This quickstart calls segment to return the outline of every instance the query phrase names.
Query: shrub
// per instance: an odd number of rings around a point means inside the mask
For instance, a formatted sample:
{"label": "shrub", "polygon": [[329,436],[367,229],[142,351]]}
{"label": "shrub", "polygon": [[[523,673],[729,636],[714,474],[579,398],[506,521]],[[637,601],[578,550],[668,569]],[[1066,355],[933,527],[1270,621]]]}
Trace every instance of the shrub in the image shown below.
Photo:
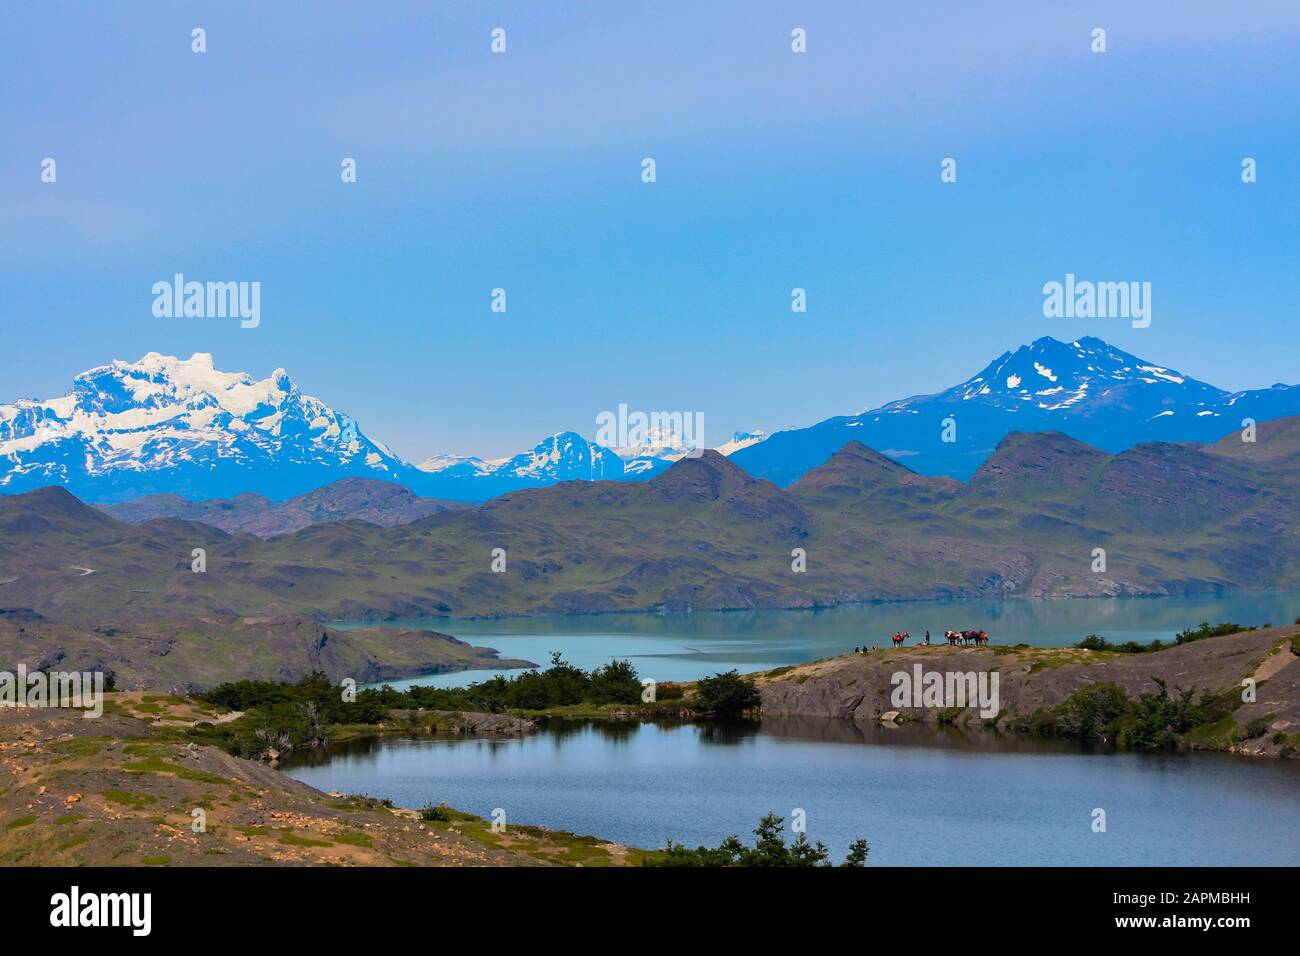
{"label": "shrub", "polygon": [[[1156,652],[1170,646],[1157,639],[1147,644],[1131,641],[1120,643],[1112,643],[1100,635],[1090,634],[1072,646],[1079,649],[1135,654]],[[1180,645],[1205,638],[1223,636],[1244,631],[1253,631],[1259,629],[1254,626],[1244,626],[1228,622],[1212,626],[1203,621],[1196,630],[1186,629],[1178,633],[1175,638],[1176,645]]]}
{"label": "shrub", "polygon": [[[786,845],[783,833],[783,820],[776,812],[763,816],[754,832],[756,838],[754,847],[745,846],[736,836],[729,836],[716,847],[698,847],[694,849],[670,842],[662,855],[645,859],[644,865],[672,867],[817,867],[832,866],[827,848],[820,842],[810,843],[803,832],[791,843]],[[869,845],[866,839],[858,839],[851,844],[843,866],[863,867],[869,854]]]}
{"label": "shrub", "polygon": [[631,664],[625,660],[616,660],[592,671],[586,701],[598,704],[610,703],[625,704],[635,704],[641,701],[642,687],[638,674]]}
{"label": "shrub", "polygon": [[433,805],[427,806],[420,811],[420,819],[427,822],[451,822],[451,817],[450,812],[448,807],[444,802],[435,806]]}
{"label": "shrub", "polygon": [[761,702],[761,696],[753,680],[741,677],[735,669],[699,681],[697,687],[697,703],[702,710],[721,716],[735,716],[759,706]]}
{"label": "shrub", "polygon": [[656,686],[656,699],[661,701],[666,700],[677,700],[684,697],[684,689],[680,684],[674,683],[663,683]]}
{"label": "shrub", "polygon": [[1256,739],[1263,736],[1267,731],[1275,716],[1274,714],[1269,714],[1253,719],[1247,723],[1245,731],[1245,739]]}
{"label": "shrub", "polygon": [[1109,682],[1091,685],[1072,694],[1063,702],[1053,715],[1052,725],[1054,733],[1089,740],[1100,740],[1113,735],[1115,722],[1124,714],[1128,706],[1127,694],[1117,685]]}

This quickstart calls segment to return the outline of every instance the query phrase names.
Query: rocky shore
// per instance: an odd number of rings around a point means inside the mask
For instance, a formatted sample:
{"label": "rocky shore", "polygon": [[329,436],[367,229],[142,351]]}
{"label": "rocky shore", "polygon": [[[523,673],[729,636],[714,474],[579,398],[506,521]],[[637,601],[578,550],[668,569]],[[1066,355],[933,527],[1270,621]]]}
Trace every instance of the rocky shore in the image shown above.
{"label": "rocky shore", "polygon": [[[1198,693],[1223,694],[1236,690],[1248,697],[1231,716],[1232,726],[1217,727],[1212,738],[1202,734],[1202,744],[1234,752],[1264,755],[1295,755],[1300,740],[1300,657],[1291,649],[1295,626],[1262,629],[1195,641],[1156,652],[1131,654],[1070,648],[986,647],[915,646],[839,657],[757,675],[764,716],[819,717],[858,721],[924,721],[1011,731],[1037,712],[1060,705],[1077,692],[1096,684],[1114,683],[1131,698],[1159,691],[1154,677],[1167,682],[1170,693],[1194,687]],[[921,673],[997,675],[997,705],[995,715],[981,718],[978,706],[899,706],[894,695],[897,674],[915,675]],[[1249,699],[1247,680],[1254,681],[1254,701]]]}

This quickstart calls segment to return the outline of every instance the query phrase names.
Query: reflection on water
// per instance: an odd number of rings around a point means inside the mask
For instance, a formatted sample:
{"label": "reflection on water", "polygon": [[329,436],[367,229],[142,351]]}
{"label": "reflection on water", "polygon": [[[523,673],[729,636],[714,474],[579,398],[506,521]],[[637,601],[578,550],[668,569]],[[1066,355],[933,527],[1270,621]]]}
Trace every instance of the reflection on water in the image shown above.
{"label": "reflection on water", "polygon": [[[1227,755],[1090,751],[1065,742],[981,731],[907,725],[895,728],[816,718],[765,718],[760,722],[674,724],[548,721],[538,734],[514,739],[371,738],[295,758],[285,772],[321,789],[386,797],[405,807],[441,802],[486,816],[499,806],[511,821],[568,829],[641,846],[661,846],[668,840],[715,844],[729,834],[747,835],[763,812],[806,809],[811,839],[822,840],[840,857],[854,837],[868,836],[872,863],[907,865],[1300,865],[1300,767],[1295,762],[1255,760]],[[1092,810],[1106,809],[1107,832],[1092,832]]]}
{"label": "reflection on water", "polygon": [[[849,652],[856,644],[887,643],[894,631],[908,631],[919,640],[928,629],[935,636],[947,629],[978,628],[989,631],[994,643],[1065,647],[1094,632],[1116,641],[1170,639],[1177,632],[1205,621],[1254,624],[1291,622],[1300,616],[1300,591],[1260,592],[1192,597],[1043,600],[1032,599],[939,601],[857,605],[810,611],[760,611],[568,616],[480,620],[401,621],[389,623],[444,632],[476,644],[494,647],[505,656],[545,663],[556,649],[570,662],[589,670],[617,657],[630,659],[642,675],[660,681],[692,680],[734,667],[744,672],[802,663]],[[493,674],[488,670],[429,676],[394,684],[400,687],[415,683],[460,687]]]}

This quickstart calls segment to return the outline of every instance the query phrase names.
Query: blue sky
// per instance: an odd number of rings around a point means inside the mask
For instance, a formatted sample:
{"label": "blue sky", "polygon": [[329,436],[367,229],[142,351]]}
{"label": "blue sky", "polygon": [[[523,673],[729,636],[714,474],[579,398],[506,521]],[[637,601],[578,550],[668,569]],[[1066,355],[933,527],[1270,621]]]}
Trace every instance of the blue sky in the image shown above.
{"label": "blue sky", "polygon": [[[561,428],[592,434],[603,409],[704,411],[710,444],[738,429],[798,426],[955,383],[1004,350],[1046,334],[1065,339],[1091,334],[1229,389],[1300,381],[1300,3],[992,3],[440,3],[133,3],[7,3],[0,7],[0,400],[60,395],[81,369],[150,352],[213,352],[218,367],[264,375],[283,365],[306,391],[357,417],[365,431],[416,462],[435,452],[510,454]],[[1070,271],[1085,279],[1151,281],[1153,324],[1139,331],[1120,319],[1045,319],[1041,287]],[[262,282],[262,324],[153,317],[151,286],[179,271],[189,278]],[[790,288],[807,288],[808,313],[790,313]],[[808,54],[790,53],[791,28],[807,29]],[[340,183],[339,161],[356,157],[358,183]],[[958,183],[939,182],[940,160],[957,158]],[[489,53],[489,32],[507,29],[508,53]],[[507,289],[508,314],[488,310],[493,287]],[[208,53],[190,53],[192,27],[207,29]],[[1239,181],[1244,156],[1258,160],[1259,182]],[[40,161],[57,158],[58,183],[40,182]],[[1107,29],[1108,52],[1089,51],[1091,29]],[[640,182],[642,157],[656,158],[658,182]]]}

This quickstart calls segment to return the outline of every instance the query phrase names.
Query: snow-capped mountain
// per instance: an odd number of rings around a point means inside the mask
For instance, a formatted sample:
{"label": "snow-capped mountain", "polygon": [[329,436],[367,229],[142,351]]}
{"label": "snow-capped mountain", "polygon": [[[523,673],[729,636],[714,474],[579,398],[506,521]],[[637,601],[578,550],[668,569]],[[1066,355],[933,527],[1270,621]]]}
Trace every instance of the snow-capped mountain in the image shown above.
{"label": "snow-capped mountain", "polygon": [[531,449],[511,457],[492,460],[469,456],[439,455],[429,459],[419,466],[421,471],[446,477],[477,478],[512,478],[544,483],[568,480],[618,479],[624,476],[624,463],[614,451],[592,442],[573,432],[562,432],[545,438]]}
{"label": "snow-capped mountain", "polygon": [[626,463],[612,451],[569,431],[552,435],[522,454],[493,461],[464,456],[439,455],[416,468],[364,434],[353,418],[302,392],[282,368],[266,379],[216,370],[210,354],[199,353],[186,360],[151,352],[136,362],[119,361],[78,374],[66,396],[43,401],[23,400],[0,406],[0,493],[14,493],[59,483],[86,500],[109,504],[149,494],[169,493],[200,501],[254,492],[280,501],[346,477],[378,478],[402,483],[418,493],[470,501],[565,480],[648,479],[671,464],[649,459]]}
{"label": "snow-capped mountain", "polygon": [[[280,501],[350,476],[399,482],[421,496],[477,502],[503,493],[568,480],[646,480],[664,471],[684,450],[662,435],[636,448],[610,449],[569,431],[550,436],[528,451],[498,460],[440,454],[416,468],[364,434],[354,419],[303,393],[282,368],[260,381],[247,374],[218,371],[205,352],[183,359],[150,353],[136,363],[119,361],[79,374],[65,397],[0,405],[0,493],[15,493],[58,483],[90,502],[111,503],[163,492],[203,501],[252,491]],[[1057,430],[1113,453],[1145,440],[1210,442],[1239,427],[1245,417],[1260,422],[1300,413],[1300,385],[1231,393],[1088,337],[1067,343],[1043,338],[999,357],[978,373],[946,391],[899,400],[864,412],[765,437],[761,432],[737,433],[719,449],[749,473],[786,486],[856,439],[924,474],[968,478],[1008,432]]]}
{"label": "snow-capped mountain", "polygon": [[495,468],[509,459],[485,460],[475,456],[465,456],[449,454],[440,454],[430,457],[418,465],[418,469],[426,473],[460,477],[474,477],[490,474]]}
{"label": "snow-capped mountain", "polygon": [[643,442],[613,449],[619,457],[627,461],[657,458],[674,461],[686,456],[694,448],[674,431],[658,428],[646,429]]}
{"label": "snow-capped mountain", "polygon": [[752,474],[787,486],[854,438],[924,474],[968,478],[1008,432],[1057,430],[1113,453],[1147,440],[1212,442],[1238,427],[1246,417],[1261,421],[1300,413],[1300,386],[1276,385],[1268,389],[1230,393],[1155,362],[1143,360],[1092,336],[1065,343],[1047,336],[1000,356],[974,376],[945,391],[898,400],[856,415],[828,419],[811,427],[777,433],[761,443],[734,453],[731,460]]}
{"label": "snow-capped mountain", "polygon": [[732,438],[715,449],[724,456],[728,457],[736,452],[762,442],[768,437],[765,431],[758,430],[748,432],[734,431]]}
{"label": "snow-capped mountain", "polygon": [[624,471],[623,461],[612,450],[591,442],[574,432],[563,432],[546,438],[532,449],[508,459],[494,469],[494,474],[536,480],[546,483],[568,480],[622,479]]}
{"label": "snow-capped mountain", "polygon": [[301,392],[282,368],[260,381],[246,374],[216,371],[211,354],[198,353],[185,360],[150,352],[137,362],[118,361],[79,374],[65,397],[43,401],[27,400],[0,406],[0,492],[13,493],[59,483],[85,499],[108,502],[162,491],[198,498],[220,497],[254,489],[271,497],[291,497],[342,477],[357,476],[402,481],[414,470],[381,444],[363,434],[354,419]]}
{"label": "snow-capped mountain", "polygon": [[444,496],[451,496],[451,488],[443,482],[453,479],[461,480],[459,493],[463,498],[472,490],[475,500],[522,488],[542,486],[568,480],[640,480],[652,477],[671,465],[671,461],[647,456],[625,460],[614,450],[598,444],[570,431],[549,436],[529,450],[511,457],[491,460],[468,456],[436,456],[418,466],[438,482],[436,486]]}
{"label": "snow-capped mountain", "polygon": [[[647,430],[645,440],[637,444],[613,449],[626,463],[639,462],[647,463],[656,460],[674,462],[684,457],[694,449],[695,445],[687,441],[674,431],[657,428]],[[750,432],[734,432],[731,440],[713,449],[728,457],[736,451],[762,441],[767,436],[760,429]],[[642,464],[638,470],[644,470],[647,464]]]}

